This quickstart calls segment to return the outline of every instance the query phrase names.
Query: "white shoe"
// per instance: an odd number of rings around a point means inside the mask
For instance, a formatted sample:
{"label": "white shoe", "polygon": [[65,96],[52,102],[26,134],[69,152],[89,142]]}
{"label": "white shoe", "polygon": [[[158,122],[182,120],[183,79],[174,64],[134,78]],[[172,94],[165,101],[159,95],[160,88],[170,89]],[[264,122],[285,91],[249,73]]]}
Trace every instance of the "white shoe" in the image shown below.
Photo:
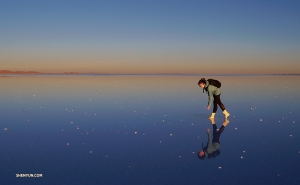
{"label": "white shoe", "polygon": [[227,119],[230,115],[225,109],[223,112],[224,116],[225,114],[225,119]]}
{"label": "white shoe", "polygon": [[210,117],[207,119],[214,119],[215,113],[212,113]]}

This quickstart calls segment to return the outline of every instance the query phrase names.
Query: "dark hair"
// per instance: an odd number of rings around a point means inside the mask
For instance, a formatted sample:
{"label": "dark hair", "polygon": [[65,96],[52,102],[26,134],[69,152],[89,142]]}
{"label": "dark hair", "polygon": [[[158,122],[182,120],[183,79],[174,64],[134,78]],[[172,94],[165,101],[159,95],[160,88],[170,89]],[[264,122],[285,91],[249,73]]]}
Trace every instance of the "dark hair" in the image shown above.
{"label": "dark hair", "polygon": [[200,84],[201,83],[207,84],[206,83],[206,82],[205,78],[201,78],[198,83],[199,86]]}

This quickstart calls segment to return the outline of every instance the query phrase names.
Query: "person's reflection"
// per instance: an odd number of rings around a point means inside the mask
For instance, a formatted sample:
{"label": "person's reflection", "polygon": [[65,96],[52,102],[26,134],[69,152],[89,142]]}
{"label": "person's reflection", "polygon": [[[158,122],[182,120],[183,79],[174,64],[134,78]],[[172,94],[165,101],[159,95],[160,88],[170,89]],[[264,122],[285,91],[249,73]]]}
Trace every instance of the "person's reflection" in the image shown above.
{"label": "person's reflection", "polygon": [[219,155],[220,153],[220,149],[219,151],[220,145],[220,136],[229,122],[228,118],[227,120],[226,118],[225,120],[219,130],[218,130],[216,125],[214,119],[210,119],[213,126],[213,138],[211,138],[210,130],[209,128],[207,129],[208,139],[207,146],[203,148],[203,145],[202,148],[198,153],[198,158],[199,158],[203,160],[206,158],[213,158]]}

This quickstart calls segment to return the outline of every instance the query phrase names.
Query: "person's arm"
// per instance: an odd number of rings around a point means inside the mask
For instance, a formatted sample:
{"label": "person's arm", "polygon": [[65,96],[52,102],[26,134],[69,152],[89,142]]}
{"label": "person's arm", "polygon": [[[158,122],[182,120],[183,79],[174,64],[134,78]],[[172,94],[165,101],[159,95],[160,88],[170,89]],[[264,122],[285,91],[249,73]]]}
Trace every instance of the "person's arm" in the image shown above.
{"label": "person's arm", "polygon": [[212,144],[212,140],[210,132],[210,131],[209,127],[207,130],[208,138],[208,142],[207,146],[210,147]]}
{"label": "person's arm", "polygon": [[207,107],[210,107],[212,102],[213,95],[212,94],[209,90],[209,87],[208,90],[208,103]]}

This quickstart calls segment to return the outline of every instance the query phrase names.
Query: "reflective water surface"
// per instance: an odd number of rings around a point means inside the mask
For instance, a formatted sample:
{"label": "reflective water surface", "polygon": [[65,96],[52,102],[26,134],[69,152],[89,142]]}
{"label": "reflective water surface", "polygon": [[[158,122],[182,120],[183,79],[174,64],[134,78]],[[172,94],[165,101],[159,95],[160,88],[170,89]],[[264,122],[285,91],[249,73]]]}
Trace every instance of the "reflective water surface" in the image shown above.
{"label": "reflective water surface", "polygon": [[[211,121],[207,119],[212,111],[206,111],[207,95],[196,85],[201,76],[128,76],[0,76],[0,159],[1,163],[0,184],[203,184],[300,184],[300,103],[299,76],[208,76],[222,82],[221,99],[230,114],[229,122],[220,137],[220,152],[216,157],[199,159],[197,154],[208,141],[207,128],[213,129]],[[215,120],[216,125],[219,129],[224,121],[222,111],[218,109]],[[41,178],[26,178],[16,177],[16,174],[42,174]]]}

